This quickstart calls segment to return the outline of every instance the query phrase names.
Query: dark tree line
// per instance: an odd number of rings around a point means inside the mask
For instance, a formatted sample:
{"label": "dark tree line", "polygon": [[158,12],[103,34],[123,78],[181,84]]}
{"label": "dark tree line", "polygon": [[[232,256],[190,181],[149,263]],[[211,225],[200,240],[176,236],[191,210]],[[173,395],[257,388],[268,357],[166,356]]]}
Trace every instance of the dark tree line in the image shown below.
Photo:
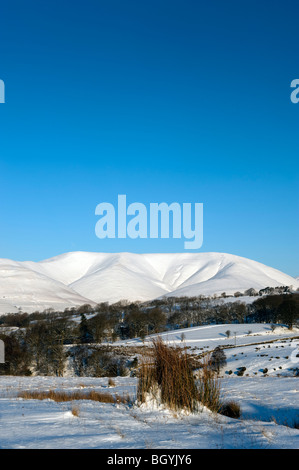
{"label": "dark tree line", "polygon": [[279,323],[287,325],[289,329],[292,328],[299,318],[299,294],[284,294],[282,295],[269,295],[258,299],[251,305],[251,311],[249,316],[251,321],[270,323]]}

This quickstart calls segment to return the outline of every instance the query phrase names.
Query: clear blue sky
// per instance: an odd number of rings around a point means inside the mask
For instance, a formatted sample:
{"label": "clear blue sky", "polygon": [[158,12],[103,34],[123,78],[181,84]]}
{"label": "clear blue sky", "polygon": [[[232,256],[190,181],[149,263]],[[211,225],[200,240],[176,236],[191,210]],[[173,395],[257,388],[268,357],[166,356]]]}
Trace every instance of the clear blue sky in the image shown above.
{"label": "clear blue sky", "polygon": [[101,202],[116,202],[118,194],[126,194],[129,202],[202,202],[204,206],[204,242],[200,251],[226,252],[253,259],[298,276],[298,194],[299,106],[290,101],[291,81],[299,77],[299,1],[215,0],[208,1],[144,0],[75,0],[69,1],[11,0],[1,4],[0,25],[0,77],[6,84],[6,104],[0,104],[0,257],[21,260],[41,260],[64,252],[80,250],[88,251],[183,252],[183,240],[99,240],[95,234],[95,206]]}

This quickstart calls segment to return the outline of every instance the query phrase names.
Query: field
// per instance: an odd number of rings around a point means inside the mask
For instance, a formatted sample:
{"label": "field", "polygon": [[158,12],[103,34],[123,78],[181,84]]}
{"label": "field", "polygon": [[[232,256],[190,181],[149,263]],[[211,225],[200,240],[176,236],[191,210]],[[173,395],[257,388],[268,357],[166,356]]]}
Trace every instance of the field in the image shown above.
{"label": "field", "polygon": [[[203,407],[199,413],[190,414],[170,411],[155,403],[150,402],[139,407],[135,404],[137,379],[133,377],[116,377],[109,387],[109,378],[79,377],[22,377],[0,376],[0,448],[19,449],[24,448],[75,449],[93,448],[102,449],[275,449],[299,449],[299,407],[298,394],[299,330],[291,331],[282,326],[273,331],[268,324],[245,324],[241,325],[212,325],[169,332],[161,337],[166,341],[189,347],[190,353],[197,354],[214,349],[218,345],[225,346],[227,365],[220,371],[221,396],[224,401],[235,401],[241,406],[241,418],[235,419],[214,413]],[[57,401],[50,399],[27,399],[32,392],[50,392],[48,391],[87,394],[91,391],[121,397],[130,396],[132,403],[110,403],[84,399],[84,394],[75,400]],[[137,340],[117,343],[123,347],[143,345],[143,341]],[[26,398],[19,397],[26,392]],[[150,338],[146,338],[145,343],[150,342]]]}

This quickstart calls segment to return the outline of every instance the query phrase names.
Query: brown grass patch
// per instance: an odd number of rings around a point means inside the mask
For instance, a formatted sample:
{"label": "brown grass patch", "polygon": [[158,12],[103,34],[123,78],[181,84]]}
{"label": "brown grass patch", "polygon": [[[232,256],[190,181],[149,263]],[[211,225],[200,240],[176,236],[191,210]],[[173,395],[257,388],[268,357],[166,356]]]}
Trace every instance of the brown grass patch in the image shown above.
{"label": "brown grass patch", "polygon": [[25,399],[30,399],[43,400],[48,399],[52,400],[56,402],[65,402],[77,400],[90,400],[99,402],[104,403],[129,403],[131,398],[127,397],[121,397],[118,395],[112,395],[108,393],[103,393],[92,391],[88,392],[78,391],[70,393],[51,390],[47,391],[26,391],[18,393],[18,397]]}
{"label": "brown grass patch", "polygon": [[115,387],[116,385],[115,381],[110,377],[108,380],[108,386],[111,387]]}
{"label": "brown grass patch", "polygon": [[72,414],[76,417],[79,417],[80,411],[79,407],[75,406],[73,406],[71,410]]}

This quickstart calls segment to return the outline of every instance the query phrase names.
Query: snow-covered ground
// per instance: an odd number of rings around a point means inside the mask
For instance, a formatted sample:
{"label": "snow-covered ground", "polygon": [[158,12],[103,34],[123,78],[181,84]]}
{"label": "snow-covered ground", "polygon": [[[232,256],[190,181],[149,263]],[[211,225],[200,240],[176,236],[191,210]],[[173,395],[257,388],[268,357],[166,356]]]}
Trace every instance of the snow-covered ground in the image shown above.
{"label": "snow-covered ground", "polygon": [[[16,377],[0,376],[0,448],[45,448],[160,449],[184,449],[203,448],[207,449],[236,448],[251,449],[276,448],[280,449],[299,448],[299,425],[298,377],[294,377],[294,370],[298,365],[299,342],[297,329],[292,332],[282,327],[272,332],[269,325],[214,325],[184,330],[186,344],[207,350],[231,342],[231,338],[225,339],[223,335],[228,328],[236,332],[236,347],[225,349],[227,364],[220,373],[221,393],[223,401],[235,401],[241,405],[241,419],[234,419],[213,413],[206,409],[196,414],[175,413],[160,407],[103,403],[87,400],[82,400],[59,403],[49,400],[30,400],[18,397],[21,391],[47,391],[51,390],[73,392],[79,390],[85,393],[92,390],[120,395],[128,395],[135,401],[137,379],[133,377],[118,377],[114,379],[116,387],[108,387],[108,378],[74,377]],[[172,344],[175,339],[181,345],[180,331],[172,332]],[[240,367],[246,367],[243,376],[236,376]],[[201,353],[201,349],[189,351]]]}
{"label": "snow-covered ground", "polygon": [[239,256],[223,253],[157,253],[147,254],[125,253],[102,253],[75,252],[63,254],[40,262],[19,262],[0,258],[0,313],[14,312],[20,308],[29,313],[47,308],[63,310],[68,307],[90,303],[108,302],[112,303],[126,299],[130,301],[146,301],[165,296],[208,296],[234,293],[238,291],[243,292],[251,287],[257,290],[267,287],[291,286],[295,289],[299,287],[298,280],[282,272],[258,262]]}
{"label": "snow-covered ground", "polygon": [[[66,390],[71,392],[77,389],[87,391],[91,390],[116,392],[120,394],[128,392],[134,397],[135,392],[136,378],[116,378],[116,388],[107,388],[107,379],[89,378],[44,378],[40,377],[24,378],[0,377],[0,448],[94,448],[117,449],[125,448],[140,449],[244,448],[299,448],[299,430],[291,427],[299,417],[297,379],[264,377],[258,380],[244,377],[225,379],[223,383],[223,398],[240,402],[242,413],[242,419],[234,419],[214,414],[205,408],[198,414],[187,415],[174,413],[167,410],[146,406],[142,407],[101,403],[84,400],[59,403],[49,400],[29,400],[17,398],[18,391],[27,390]],[[72,411],[75,407],[79,416],[74,416]]]}
{"label": "snow-covered ground", "polygon": [[[28,400],[17,398],[18,392],[24,390],[87,390],[107,391],[107,379],[90,378],[32,377],[22,378],[0,377],[0,448],[36,448],[50,449],[65,448],[93,448],[116,449],[127,448],[146,449],[241,448],[299,448],[299,430],[291,427],[299,415],[296,384],[297,380],[293,378],[279,378],[264,377],[258,380],[242,377],[225,380],[223,384],[223,396],[227,399],[233,399],[241,403],[242,419],[237,420],[214,414],[205,409],[201,413],[189,415],[179,414],[163,409],[101,403],[83,400],[59,403],[49,400]],[[116,388],[109,388],[110,393],[130,393],[133,397],[135,393],[136,378],[116,378]],[[75,407],[79,416],[74,416],[72,412]]]}
{"label": "snow-covered ground", "polygon": [[192,354],[200,354],[213,351],[217,346],[224,348],[227,364],[220,370],[223,377],[236,375],[241,367],[245,367],[244,376],[257,377],[266,375],[290,377],[296,375],[296,370],[299,366],[299,328],[295,327],[291,330],[282,325],[277,325],[273,331],[270,324],[233,324],[209,325],[175,330],[146,337],[143,341],[139,338],[121,341],[114,344],[126,346],[135,346],[150,345],[153,339],[160,337],[167,345],[187,347]]}
{"label": "snow-covered ground", "polygon": [[[139,338],[131,339],[124,341],[120,341],[114,344],[136,346],[146,344],[151,344],[151,341],[158,336],[162,338],[165,343],[172,345],[180,345],[198,349],[213,349],[217,346],[225,347],[238,345],[239,346],[249,344],[278,340],[282,338],[293,338],[299,335],[299,328],[293,328],[293,331],[282,325],[277,326],[272,332],[271,324],[259,323],[248,323],[244,324],[235,324],[207,325],[195,327],[179,329],[148,336],[143,341]],[[226,332],[230,332],[229,336]]]}

